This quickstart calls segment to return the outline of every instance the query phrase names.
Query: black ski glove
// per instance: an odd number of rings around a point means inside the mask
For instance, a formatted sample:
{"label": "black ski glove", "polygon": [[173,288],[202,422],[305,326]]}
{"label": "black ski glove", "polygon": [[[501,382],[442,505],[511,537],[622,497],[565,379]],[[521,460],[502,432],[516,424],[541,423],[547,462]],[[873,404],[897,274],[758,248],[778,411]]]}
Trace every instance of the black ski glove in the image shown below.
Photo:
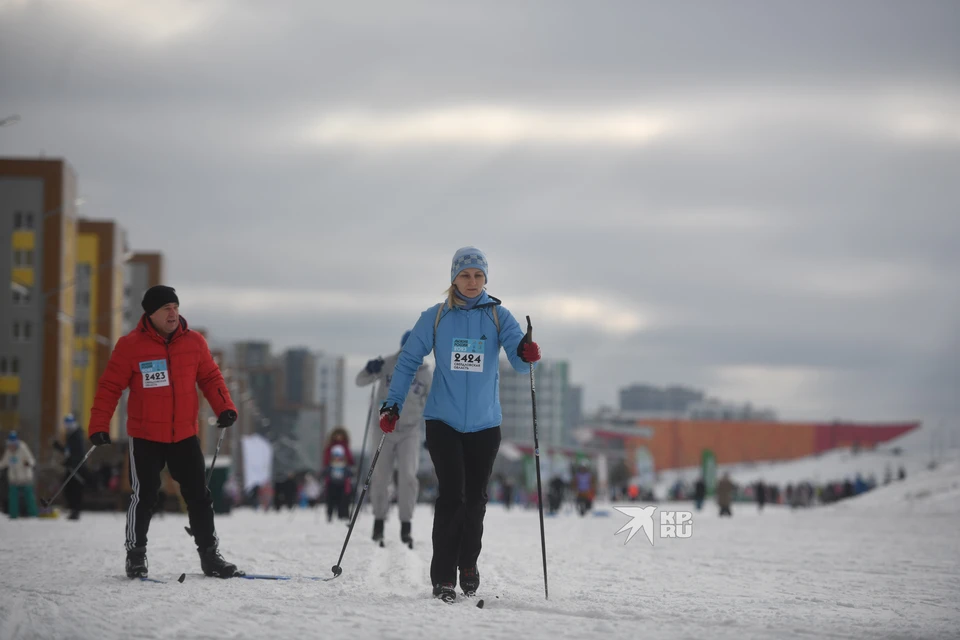
{"label": "black ski glove", "polygon": [[91,443],[95,446],[99,446],[111,444],[111,439],[109,433],[107,432],[98,431],[90,434],[89,439]]}
{"label": "black ski glove", "polygon": [[218,428],[227,428],[233,425],[237,419],[238,415],[236,411],[230,410],[225,410],[219,415],[218,422]]}
{"label": "black ski glove", "polygon": [[365,369],[368,374],[373,375],[377,374],[381,371],[384,361],[382,358],[377,358],[369,361],[366,365]]}

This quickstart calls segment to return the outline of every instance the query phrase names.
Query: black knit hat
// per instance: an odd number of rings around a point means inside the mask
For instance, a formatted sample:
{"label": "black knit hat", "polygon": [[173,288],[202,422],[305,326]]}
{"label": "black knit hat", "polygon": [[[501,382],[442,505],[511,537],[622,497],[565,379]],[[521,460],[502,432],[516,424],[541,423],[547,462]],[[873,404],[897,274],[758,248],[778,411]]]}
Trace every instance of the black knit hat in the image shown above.
{"label": "black knit hat", "polygon": [[171,303],[175,303],[179,306],[179,301],[175,291],[172,287],[162,285],[158,285],[152,287],[145,292],[142,302],[142,307],[147,315],[151,315],[165,305]]}

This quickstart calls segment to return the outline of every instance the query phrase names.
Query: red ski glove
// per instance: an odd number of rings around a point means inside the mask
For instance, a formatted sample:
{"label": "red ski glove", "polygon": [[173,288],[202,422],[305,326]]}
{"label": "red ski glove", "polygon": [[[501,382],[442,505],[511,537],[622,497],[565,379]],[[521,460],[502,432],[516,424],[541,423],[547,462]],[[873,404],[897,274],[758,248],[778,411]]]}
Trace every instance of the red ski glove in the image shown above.
{"label": "red ski glove", "polygon": [[541,358],[541,354],[540,349],[537,343],[532,341],[522,341],[519,346],[517,352],[522,361],[526,363],[533,363],[539,361]]}
{"label": "red ski glove", "polygon": [[395,430],[399,415],[398,409],[395,403],[392,407],[385,407],[380,410],[380,419],[379,426],[384,433],[391,433]]}

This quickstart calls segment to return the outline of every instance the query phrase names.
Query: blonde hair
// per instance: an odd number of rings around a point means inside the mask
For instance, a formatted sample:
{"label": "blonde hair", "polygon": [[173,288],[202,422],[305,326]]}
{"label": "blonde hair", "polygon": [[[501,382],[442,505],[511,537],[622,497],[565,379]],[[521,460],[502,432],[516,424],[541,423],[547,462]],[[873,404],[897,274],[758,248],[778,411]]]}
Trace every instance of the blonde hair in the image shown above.
{"label": "blonde hair", "polygon": [[456,306],[464,306],[466,303],[461,299],[457,295],[457,289],[455,284],[451,284],[446,292],[447,298],[447,303],[448,307],[452,309]]}
{"label": "blonde hair", "polygon": [[[449,288],[446,291],[447,298],[446,302],[449,308],[451,308],[467,305],[457,294],[457,289],[455,284],[451,284]],[[486,291],[485,286],[481,291]]]}

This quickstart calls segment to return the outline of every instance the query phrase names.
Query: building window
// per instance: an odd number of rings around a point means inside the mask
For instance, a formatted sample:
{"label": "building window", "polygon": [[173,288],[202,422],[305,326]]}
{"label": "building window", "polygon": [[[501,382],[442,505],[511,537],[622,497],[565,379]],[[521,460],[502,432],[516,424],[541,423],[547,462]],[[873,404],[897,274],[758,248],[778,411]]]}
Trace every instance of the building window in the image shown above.
{"label": "building window", "polygon": [[80,336],[87,336],[89,333],[89,323],[84,321],[80,321],[75,323],[75,335]]}
{"label": "building window", "polygon": [[20,337],[20,322],[14,322],[12,326],[12,333],[14,341],[19,341]]}
{"label": "building window", "polygon": [[33,266],[33,251],[31,250],[26,250],[28,251],[24,251],[25,256],[25,265],[28,266]]}
{"label": "building window", "polygon": [[6,374],[7,372],[7,359],[4,357],[0,356],[0,374]]}
{"label": "building window", "polygon": [[23,333],[24,341],[29,341],[31,336],[31,328],[32,326],[30,322],[24,322]]}
{"label": "building window", "polygon": [[6,411],[7,409],[7,396],[4,394],[0,394],[0,411]]}
{"label": "building window", "polygon": [[12,357],[10,367],[10,372],[13,374],[19,374],[19,361],[17,357]]}
{"label": "building window", "polygon": [[17,394],[13,394],[8,396],[8,410],[13,411],[18,410],[18,400],[19,398]]}
{"label": "building window", "polygon": [[14,221],[13,223],[14,229],[18,229],[22,227],[23,220],[21,211],[15,211],[14,216]]}
{"label": "building window", "polygon": [[34,216],[33,212],[27,212],[26,217],[26,222],[25,226],[30,229],[34,229]]}
{"label": "building window", "polygon": [[22,262],[21,250],[15,250],[13,253],[13,265],[15,268],[21,266]]}

